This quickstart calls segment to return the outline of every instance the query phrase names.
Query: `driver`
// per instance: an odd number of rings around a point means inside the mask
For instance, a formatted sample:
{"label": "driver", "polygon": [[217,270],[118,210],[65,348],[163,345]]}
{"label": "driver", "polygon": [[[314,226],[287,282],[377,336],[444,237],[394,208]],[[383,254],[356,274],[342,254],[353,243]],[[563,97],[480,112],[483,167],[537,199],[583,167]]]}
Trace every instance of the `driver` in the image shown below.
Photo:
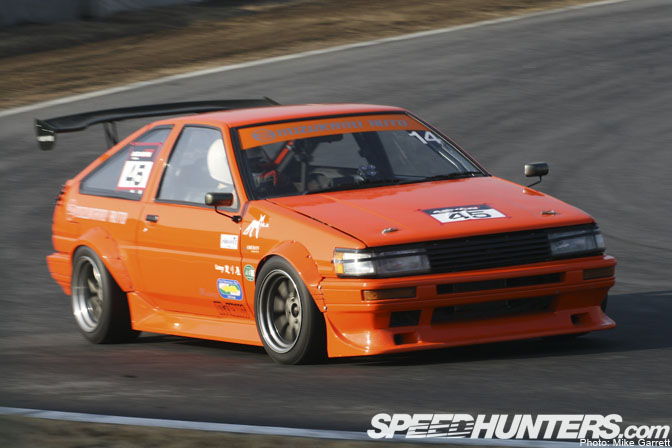
{"label": "driver", "polygon": [[233,182],[228,163],[225,149],[222,139],[217,139],[210,146],[207,153],[207,163],[208,173],[211,179],[217,183],[213,185],[214,190],[209,190],[206,192],[233,192]]}

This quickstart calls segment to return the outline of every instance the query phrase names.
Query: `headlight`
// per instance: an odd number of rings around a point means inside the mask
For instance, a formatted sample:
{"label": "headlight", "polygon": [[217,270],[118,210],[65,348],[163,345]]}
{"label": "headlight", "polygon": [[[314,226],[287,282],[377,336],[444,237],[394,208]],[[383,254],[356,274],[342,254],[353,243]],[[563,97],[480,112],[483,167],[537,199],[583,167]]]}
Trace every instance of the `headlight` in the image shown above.
{"label": "headlight", "polygon": [[596,226],[582,226],[582,227],[567,229],[561,229],[554,231],[550,231],[548,235],[552,256],[558,256],[574,255],[582,253],[598,253],[604,251],[604,241],[600,232]]}
{"label": "headlight", "polygon": [[336,248],[334,254],[334,264],[337,275],[343,277],[385,277],[420,274],[430,272],[430,267],[428,257],[423,249],[410,249],[391,251],[385,251],[373,249],[356,250]]}

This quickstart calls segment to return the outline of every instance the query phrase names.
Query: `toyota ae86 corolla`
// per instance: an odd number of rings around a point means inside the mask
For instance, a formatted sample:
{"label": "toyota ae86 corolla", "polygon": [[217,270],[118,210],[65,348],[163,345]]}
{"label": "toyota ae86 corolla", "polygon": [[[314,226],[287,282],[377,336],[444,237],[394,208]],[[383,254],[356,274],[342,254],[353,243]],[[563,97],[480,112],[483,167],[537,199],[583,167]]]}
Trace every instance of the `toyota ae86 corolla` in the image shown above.
{"label": "toyota ae86 corolla", "polygon": [[[51,149],[58,133],[81,130],[94,123],[103,123],[112,147],[62,187],[53,215],[53,253],[47,257],[50,273],[71,298],[75,319],[83,335],[93,343],[128,341],[144,331],[263,346],[273,360],[286,364],[314,362],[322,358],[380,354],[527,338],[582,334],[616,325],[604,312],[609,288],[614,284],[615,259],[604,254],[603,238],[592,216],[535,190],[494,177],[439,131],[406,110],[394,107],[355,104],[279,105],[268,99],[178,103],[105,110],[35,122],[40,148]],[[115,122],[125,118],[193,114],[151,123],[116,144]],[[526,175],[542,178],[549,167],[541,163],[526,165]]]}

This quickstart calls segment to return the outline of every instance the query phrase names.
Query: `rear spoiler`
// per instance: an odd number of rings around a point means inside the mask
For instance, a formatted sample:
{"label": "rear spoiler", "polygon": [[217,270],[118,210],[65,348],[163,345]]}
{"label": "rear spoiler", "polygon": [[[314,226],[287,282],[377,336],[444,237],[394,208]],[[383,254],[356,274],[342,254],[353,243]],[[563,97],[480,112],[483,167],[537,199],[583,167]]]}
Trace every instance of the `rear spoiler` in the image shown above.
{"label": "rear spoiler", "polygon": [[270,106],[280,104],[269,98],[265,97],[261,99],[221,100],[160,104],[101,110],[43,120],[35,119],[36,137],[40,150],[51,150],[56,142],[56,134],[60,133],[81,131],[94,124],[103,123],[108,144],[112,146],[118,142],[115,122],[135,118],[196,113],[202,113],[214,111],[260,107]]}

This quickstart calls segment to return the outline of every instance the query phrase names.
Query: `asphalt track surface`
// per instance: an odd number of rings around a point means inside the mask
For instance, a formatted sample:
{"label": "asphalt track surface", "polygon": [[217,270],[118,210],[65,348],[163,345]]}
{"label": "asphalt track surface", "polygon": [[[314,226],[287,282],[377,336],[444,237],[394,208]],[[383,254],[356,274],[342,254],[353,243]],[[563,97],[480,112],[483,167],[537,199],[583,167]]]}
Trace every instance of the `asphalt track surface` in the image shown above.
{"label": "asphalt track surface", "polygon": [[[547,15],[178,81],[0,118],[1,229],[0,406],[131,416],[326,429],[361,430],[369,428],[371,417],[379,412],[424,413],[619,413],[627,423],[668,424],[672,415],[670,375],[672,364],[672,179],[672,2],[640,0]],[[51,251],[50,226],[53,203],[61,183],[81,170],[104,149],[102,128],[61,136],[53,153],[37,151],[31,120],[109,107],[212,98],[258,97],[266,95],[285,103],[322,102],[368,102],[405,106],[444,130],[497,176],[524,183],[523,163],[542,160],[550,163],[551,173],[538,188],[590,212],[602,227],[609,253],[618,257],[618,283],[611,293],[608,313],[619,323],[615,330],[590,335],[567,344],[532,340],[373,358],[337,360],[324,365],[290,367],[273,364],[260,348],[149,334],[129,345],[90,346],[77,332],[67,299],[48,274],[44,257]],[[143,122],[122,123],[121,131],[130,132]]]}

